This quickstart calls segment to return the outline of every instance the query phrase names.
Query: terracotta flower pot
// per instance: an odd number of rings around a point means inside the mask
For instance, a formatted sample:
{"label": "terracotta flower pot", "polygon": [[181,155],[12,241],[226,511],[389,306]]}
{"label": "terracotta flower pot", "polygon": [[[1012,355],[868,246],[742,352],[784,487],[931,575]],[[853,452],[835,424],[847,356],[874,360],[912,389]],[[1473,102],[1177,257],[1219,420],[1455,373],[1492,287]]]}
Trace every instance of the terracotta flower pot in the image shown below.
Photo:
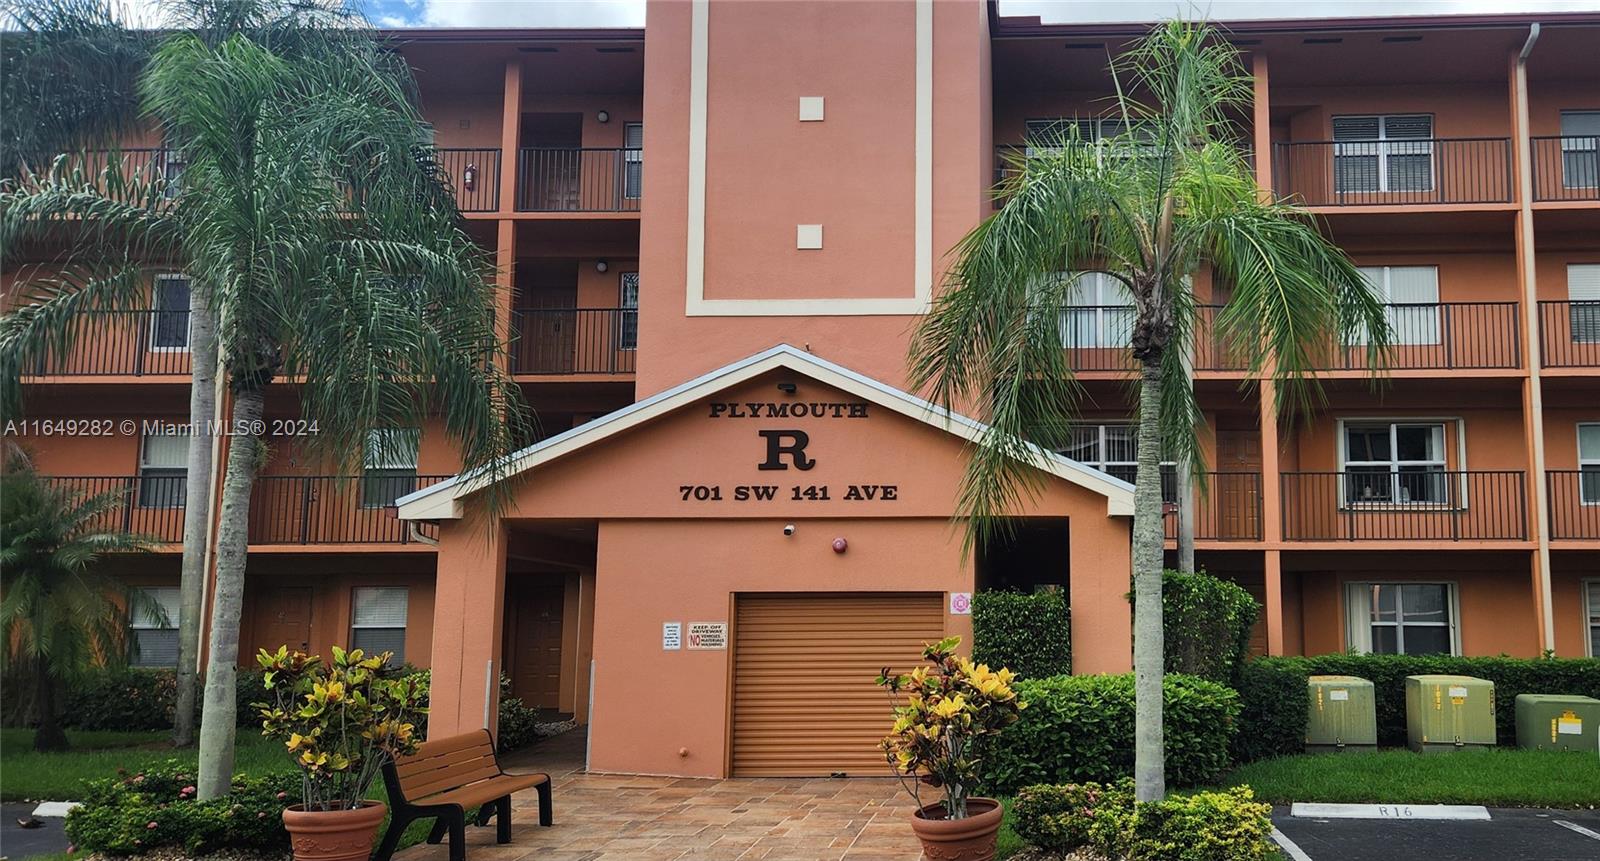
{"label": "terracotta flower pot", "polygon": [[366,861],[371,852],[374,838],[387,810],[383,802],[367,801],[355,809],[328,811],[309,811],[302,809],[303,805],[293,805],[285,809],[282,815],[284,824],[290,835],[295,861]]}
{"label": "terracotta flower pot", "polygon": [[1002,822],[1003,810],[998,800],[984,798],[969,798],[967,802],[968,817],[958,820],[946,819],[943,802],[918,809],[911,822],[912,827],[922,844],[924,857],[930,861],[991,861],[995,857],[997,835]]}

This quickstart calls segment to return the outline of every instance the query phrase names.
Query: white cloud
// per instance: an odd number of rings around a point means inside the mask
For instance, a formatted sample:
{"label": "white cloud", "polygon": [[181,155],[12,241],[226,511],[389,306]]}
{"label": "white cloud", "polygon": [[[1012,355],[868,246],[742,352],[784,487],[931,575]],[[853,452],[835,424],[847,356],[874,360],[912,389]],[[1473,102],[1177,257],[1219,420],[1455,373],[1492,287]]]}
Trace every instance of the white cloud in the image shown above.
{"label": "white cloud", "polygon": [[1225,21],[1232,20],[1323,17],[1339,17],[1593,11],[1600,10],[1600,0],[1113,0],[1086,1],[1082,0],[1000,0],[999,11],[1002,16],[1040,16],[1044,23],[1111,22],[1153,21],[1177,16]]}
{"label": "white cloud", "polygon": [[643,27],[645,17],[645,0],[424,0],[424,6],[416,22],[421,25],[435,27]]}

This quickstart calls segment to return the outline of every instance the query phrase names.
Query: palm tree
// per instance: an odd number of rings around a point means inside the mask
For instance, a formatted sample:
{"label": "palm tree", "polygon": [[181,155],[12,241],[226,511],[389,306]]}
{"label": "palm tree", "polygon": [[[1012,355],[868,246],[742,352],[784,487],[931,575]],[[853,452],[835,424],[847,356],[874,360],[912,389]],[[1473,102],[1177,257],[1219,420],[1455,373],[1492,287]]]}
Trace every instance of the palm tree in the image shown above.
{"label": "palm tree", "polygon": [[[286,0],[233,0],[209,4],[232,18],[221,30],[174,30],[161,39],[138,83],[143,111],[186,164],[176,197],[162,179],[129,176],[114,157],[100,177],[88,177],[68,158],[0,195],[0,242],[54,238],[69,249],[56,268],[27,272],[18,288],[25,302],[0,323],[0,359],[12,370],[68,345],[75,313],[139,308],[145,300],[144,270],[155,260],[183,270],[216,319],[218,348],[233,405],[216,545],[216,576],[200,738],[200,798],[226,794],[232,770],[236,669],[251,487],[269,453],[262,438],[265,394],[275,380],[295,386],[302,413],[320,432],[301,442],[345,473],[359,471],[371,429],[418,426],[433,414],[458,445],[464,467],[495,480],[507,476],[505,456],[530,437],[531,419],[496,336],[491,265],[462,229],[453,200],[431,157],[431,131],[422,123],[409,70],[362,22],[335,8]],[[505,498],[503,482],[496,482],[489,505]],[[278,27],[287,9],[297,21],[292,29]]]}
{"label": "palm tree", "polygon": [[[127,659],[128,614],[114,597],[127,589],[97,565],[104,554],[148,550],[157,540],[117,530],[113,515],[128,502],[121,490],[90,496],[42,478],[19,450],[8,447],[0,480],[0,624],[0,667],[31,682],[31,704],[38,720],[33,749],[41,751],[64,750],[69,746],[60,718],[59,687],[98,666],[118,666]],[[128,593],[130,604],[144,612],[160,614],[160,606],[136,591]]]}
{"label": "palm tree", "polygon": [[1133,539],[1134,643],[1137,713],[1135,782],[1139,799],[1163,798],[1161,573],[1164,547],[1159,462],[1162,450],[1203,477],[1196,431],[1203,421],[1183,366],[1196,334],[1196,307],[1186,279],[1205,265],[1233,287],[1212,334],[1254,378],[1267,377],[1283,388],[1285,408],[1306,407],[1318,392],[1309,372],[1333,343],[1365,344],[1371,365],[1378,366],[1389,342],[1383,308],[1346,256],[1321,235],[1302,209],[1258,190],[1247,163],[1229,137],[1229,115],[1246,107],[1252,89],[1235,50],[1207,25],[1174,21],[1157,27],[1112,64],[1123,134],[1088,141],[1070,133],[1014,166],[1017,173],[998,188],[1006,203],[959,242],[944,288],[913,338],[910,359],[913,382],[945,406],[972,406],[990,428],[974,447],[958,501],[969,522],[968,545],[1006,524],[999,514],[1016,509],[1037,491],[1039,447],[1060,448],[1075,417],[1077,385],[1063,348],[1062,326],[1074,281],[1089,271],[1101,271],[1125,288],[1132,304],[1129,344],[1137,369],[1137,464]]}

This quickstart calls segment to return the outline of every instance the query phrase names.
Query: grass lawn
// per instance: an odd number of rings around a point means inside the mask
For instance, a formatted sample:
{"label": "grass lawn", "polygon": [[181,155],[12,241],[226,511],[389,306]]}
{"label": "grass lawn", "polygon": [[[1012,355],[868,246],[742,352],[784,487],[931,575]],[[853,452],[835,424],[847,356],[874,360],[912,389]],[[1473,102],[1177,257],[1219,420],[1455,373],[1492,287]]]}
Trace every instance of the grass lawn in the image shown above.
{"label": "grass lawn", "polygon": [[1258,798],[1278,805],[1296,802],[1369,803],[1436,803],[1518,807],[1591,807],[1600,802],[1600,757],[1590,754],[1496,748],[1441,754],[1420,755],[1404,749],[1279,757],[1245,765],[1226,775],[1223,786],[1249,784]]}
{"label": "grass lawn", "polygon": [[[57,753],[37,753],[32,750],[33,730],[15,728],[0,730],[0,771],[5,776],[0,785],[0,800],[72,800],[81,796],[81,784],[83,780],[115,776],[118,767],[132,771],[173,758],[195,764],[198,755],[194,749],[176,750],[167,742],[168,732],[67,731],[73,750]],[[241,729],[237,741],[235,770],[252,774],[293,770],[279,743],[271,741],[248,729]]]}

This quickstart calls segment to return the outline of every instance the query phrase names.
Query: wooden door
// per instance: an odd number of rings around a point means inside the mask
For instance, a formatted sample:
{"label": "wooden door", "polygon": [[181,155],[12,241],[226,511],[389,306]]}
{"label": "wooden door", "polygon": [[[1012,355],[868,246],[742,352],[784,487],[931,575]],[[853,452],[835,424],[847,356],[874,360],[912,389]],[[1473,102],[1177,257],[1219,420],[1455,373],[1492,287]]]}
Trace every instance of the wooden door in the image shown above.
{"label": "wooden door", "polygon": [[1216,507],[1219,539],[1260,539],[1261,479],[1262,460],[1259,434],[1253,430],[1218,430],[1217,435],[1217,474],[1211,493],[1211,504]]}
{"label": "wooden door", "polygon": [[578,314],[576,310],[578,285],[578,260],[527,260],[518,262],[517,271],[518,311],[520,318],[517,335],[517,370],[528,373],[553,374],[572,373],[576,368]]}
{"label": "wooden door", "polygon": [[538,211],[567,211],[580,209],[583,113],[526,113],[521,116],[522,175],[524,184],[523,208]]}
{"label": "wooden door", "polygon": [[513,693],[531,708],[556,710],[560,708],[564,587],[559,580],[528,585],[518,590],[514,603],[512,685]]}
{"label": "wooden door", "polygon": [[[309,642],[311,630],[312,591],[310,587],[275,586],[263,590],[254,615],[255,646],[272,650],[284,644],[291,650],[309,651]],[[241,659],[255,654],[255,648],[241,649]]]}

